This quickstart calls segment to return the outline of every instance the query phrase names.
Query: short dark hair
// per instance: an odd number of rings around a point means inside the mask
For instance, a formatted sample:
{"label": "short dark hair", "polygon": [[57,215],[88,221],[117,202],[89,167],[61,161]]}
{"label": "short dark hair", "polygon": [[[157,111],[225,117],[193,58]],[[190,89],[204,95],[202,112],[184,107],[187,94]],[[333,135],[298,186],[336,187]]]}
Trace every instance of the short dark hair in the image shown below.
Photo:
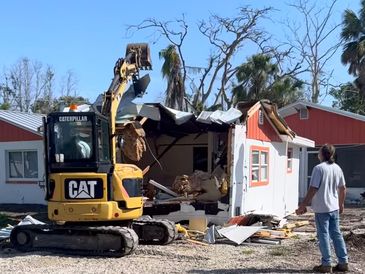
{"label": "short dark hair", "polygon": [[335,162],[335,147],[333,145],[329,144],[325,144],[320,148],[320,152],[323,157],[323,160],[331,164]]}

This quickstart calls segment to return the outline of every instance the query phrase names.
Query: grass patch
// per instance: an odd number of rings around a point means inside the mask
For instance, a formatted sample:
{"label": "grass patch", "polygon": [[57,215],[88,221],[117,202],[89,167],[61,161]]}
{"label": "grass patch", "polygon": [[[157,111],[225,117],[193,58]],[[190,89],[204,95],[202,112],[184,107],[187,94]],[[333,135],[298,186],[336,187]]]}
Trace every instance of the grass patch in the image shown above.
{"label": "grass patch", "polygon": [[289,255],[289,250],[287,248],[283,247],[276,247],[278,248],[274,248],[268,253],[272,256],[285,256]]}
{"label": "grass patch", "polygon": [[254,253],[254,250],[252,249],[244,249],[240,252],[242,252],[242,254],[246,255],[250,255]]}
{"label": "grass patch", "polygon": [[0,213],[0,228],[6,227],[10,222],[10,219],[5,215]]}

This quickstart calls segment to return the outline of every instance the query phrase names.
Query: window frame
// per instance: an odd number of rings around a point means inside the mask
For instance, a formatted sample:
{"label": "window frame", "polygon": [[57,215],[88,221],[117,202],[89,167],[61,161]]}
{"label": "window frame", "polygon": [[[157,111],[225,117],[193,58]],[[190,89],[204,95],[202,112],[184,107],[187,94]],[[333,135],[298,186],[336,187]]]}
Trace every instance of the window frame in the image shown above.
{"label": "window frame", "polygon": [[[251,146],[250,149],[250,175],[249,173],[250,179],[250,187],[263,186],[265,186],[269,184],[270,178],[269,173],[270,175],[270,151],[269,147],[257,146]],[[255,181],[252,178],[253,164],[253,151],[258,151],[259,153],[259,162],[258,166],[259,170],[258,179],[259,180]],[[267,164],[264,164],[267,168],[266,180],[262,180],[261,175],[261,170],[263,166],[261,162],[261,154],[262,152],[267,153]]]}
{"label": "window frame", "polygon": [[[300,120],[308,120],[309,118],[309,112],[308,108],[304,107],[305,108],[300,108],[299,112],[299,116]],[[303,115],[304,112],[306,115]]]}
{"label": "window frame", "polygon": [[[287,172],[288,174],[292,173],[293,169],[293,148],[289,147],[287,149]],[[290,168],[289,166],[289,162],[291,163]],[[289,157],[289,152],[291,154],[290,156],[292,157]]]}
{"label": "window frame", "polygon": [[[9,183],[21,183],[19,182],[30,183],[37,182],[39,181],[40,173],[39,160],[38,162],[39,151],[36,149],[12,149],[8,150],[5,150],[6,156],[6,162],[5,160],[6,168],[6,182]],[[27,152],[34,152],[36,153],[37,167],[37,177],[24,177],[25,175],[25,163],[24,159],[26,151]],[[10,177],[10,153],[17,153],[17,152],[22,154],[22,169],[23,167],[22,173],[23,177]]]}

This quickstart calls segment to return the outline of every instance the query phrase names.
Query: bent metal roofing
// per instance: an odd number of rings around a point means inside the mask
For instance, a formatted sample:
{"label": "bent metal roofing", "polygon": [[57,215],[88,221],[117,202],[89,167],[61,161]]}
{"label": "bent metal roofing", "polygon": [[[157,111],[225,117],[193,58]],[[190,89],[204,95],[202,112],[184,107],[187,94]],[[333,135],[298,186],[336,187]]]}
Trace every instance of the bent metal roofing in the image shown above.
{"label": "bent metal roofing", "polygon": [[0,120],[29,131],[34,133],[38,135],[42,135],[38,130],[39,127],[42,126],[42,118],[46,116],[45,115],[39,114],[20,112],[18,111],[0,110]]}

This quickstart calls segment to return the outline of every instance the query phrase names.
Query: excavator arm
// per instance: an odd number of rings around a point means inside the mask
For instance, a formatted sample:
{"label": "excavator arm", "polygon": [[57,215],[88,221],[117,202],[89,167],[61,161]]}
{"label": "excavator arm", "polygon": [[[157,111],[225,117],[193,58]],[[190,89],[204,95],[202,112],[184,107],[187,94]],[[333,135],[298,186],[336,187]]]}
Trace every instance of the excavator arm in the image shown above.
{"label": "excavator arm", "polygon": [[[142,77],[139,76],[139,70],[148,70],[152,69],[149,46],[145,43],[138,43],[136,44],[128,44],[127,46],[125,58],[118,59],[114,67],[114,77],[108,89],[104,95],[101,113],[105,116],[109,118],[110,125],[111,143],[112,150],[111,152],[113,165],[116,161],[116,116],[121,99],[126,89],[128,82],[132,81],[136,96],[139,96],[144,93],[149,83],[150,79],[148,74]],[[141,128],[137,125],[132,125],[132,128]]]}

